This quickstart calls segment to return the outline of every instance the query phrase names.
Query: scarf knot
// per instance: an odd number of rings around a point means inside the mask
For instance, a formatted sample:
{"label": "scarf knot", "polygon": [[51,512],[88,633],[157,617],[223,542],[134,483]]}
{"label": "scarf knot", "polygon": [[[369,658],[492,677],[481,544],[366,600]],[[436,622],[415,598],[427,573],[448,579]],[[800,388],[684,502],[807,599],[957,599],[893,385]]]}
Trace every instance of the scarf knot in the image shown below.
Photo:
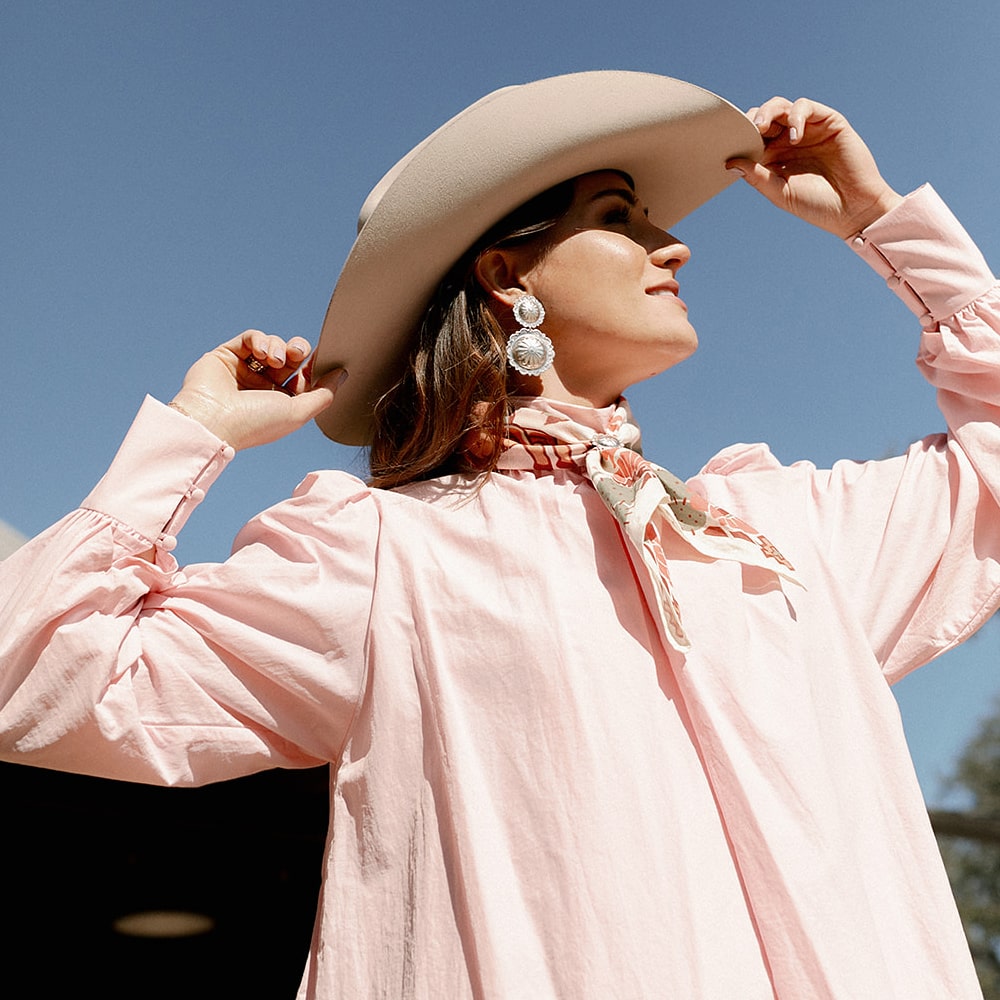
{"label": "scarf knot", "polygon": [[711,504],[672,473],[641,456],[641,437],[624,397],[612,407],[601,410],[561,404],[538,398],[517,399],[498,466],[500,470],[532,470],[538,473],[571,470],[585,475],[622,529],[634,568],[649,578],[655,596],[661,633],[669,645],[683,653],[690,649],[663,548],[663,532],[669,530],[707,558],[734,561],[770,570],[797,584],[793,566],[768,539],[738,517]]}

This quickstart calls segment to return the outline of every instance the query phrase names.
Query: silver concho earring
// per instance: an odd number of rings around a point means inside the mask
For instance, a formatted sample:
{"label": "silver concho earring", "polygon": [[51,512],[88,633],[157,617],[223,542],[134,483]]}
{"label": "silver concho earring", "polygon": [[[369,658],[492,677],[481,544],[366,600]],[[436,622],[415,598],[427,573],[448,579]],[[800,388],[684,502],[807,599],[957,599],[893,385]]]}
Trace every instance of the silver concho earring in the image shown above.
{"label": "silver concho earring", "polygon": [[550,368],[554,359],[554,348],[550,339],[538,328],[545,319],[545,311],[540,301],[530,294],[524,294],[513,304],[513,314],[520,327],[508,340],[506,352],[509,364],[518,372],[525,375],[540,375]]}

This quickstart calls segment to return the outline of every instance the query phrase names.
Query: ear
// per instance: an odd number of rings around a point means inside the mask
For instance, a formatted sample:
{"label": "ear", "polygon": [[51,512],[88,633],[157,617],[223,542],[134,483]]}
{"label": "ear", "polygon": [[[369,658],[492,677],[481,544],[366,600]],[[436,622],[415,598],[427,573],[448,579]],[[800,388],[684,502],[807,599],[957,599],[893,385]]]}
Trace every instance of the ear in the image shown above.
{"label": "ear", "polygon": [[521,272],[522,262],[514,250],[493,248],[487,251],[478,258],[474,266],[474,275],[481,286],[495,303],[510,308],[517,299],[524,295],[525,289],[521,281]]}

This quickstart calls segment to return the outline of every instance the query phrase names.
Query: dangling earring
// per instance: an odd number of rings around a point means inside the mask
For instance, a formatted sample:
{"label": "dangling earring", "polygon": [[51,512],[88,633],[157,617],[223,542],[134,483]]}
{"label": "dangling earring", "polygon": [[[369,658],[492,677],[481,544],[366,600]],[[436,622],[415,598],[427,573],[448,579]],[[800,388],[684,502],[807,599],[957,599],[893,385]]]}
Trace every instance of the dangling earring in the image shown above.
{"label": "dangling earring", "polygon": [[540,301],[530,294],[524,294],[513,304],[513,314],[520,327],[508,340],[506,351],[508,362],[515,370],[524,375],[539,375],[551,368],[554,358],[554,348],[550,339],[538,328],[545,319],[545,311]]}

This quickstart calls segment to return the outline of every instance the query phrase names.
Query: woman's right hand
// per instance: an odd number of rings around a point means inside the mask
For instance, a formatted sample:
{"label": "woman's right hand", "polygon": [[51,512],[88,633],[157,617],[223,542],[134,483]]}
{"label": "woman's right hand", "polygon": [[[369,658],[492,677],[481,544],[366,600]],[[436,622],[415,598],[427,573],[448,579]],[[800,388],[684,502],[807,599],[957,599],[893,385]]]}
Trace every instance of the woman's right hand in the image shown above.
{"label": "woman's right hand", "polygon": [[[343,369],[333,370],[311,387],[307,368],[300,367],[311,351],[309,343],[299,336],[288,341],[252,329],[204,354],[188,371],[181,389],[169,405],[198,421],[237,450],[271,442],[285,436],[313,419],[331,403],[337,388],[348,375]],[[265,370],[256,373],[247,363],[252,358],[266,366]]]}
{"label": "woman's right hand", "polygon": [[902,198],[881,176],[874,158],[866,145],[844,116],[832,108],[806,98],[790,101],[782,97],[774,97],[747,113],[764,139],[764,152],[760,162],[744,159],[730,160],[727,166],[738,170],[752,186],[775,205],[843,239],[857,234],[901,202]]}

